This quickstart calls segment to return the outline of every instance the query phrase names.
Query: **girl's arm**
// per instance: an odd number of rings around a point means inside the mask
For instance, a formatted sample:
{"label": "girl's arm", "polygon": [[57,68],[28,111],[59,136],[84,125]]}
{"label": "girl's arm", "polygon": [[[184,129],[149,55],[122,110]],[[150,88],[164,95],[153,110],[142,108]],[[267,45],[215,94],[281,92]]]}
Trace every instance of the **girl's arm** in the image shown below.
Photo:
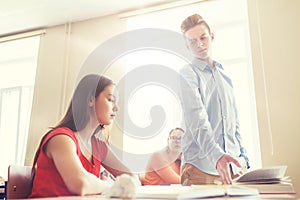
{"label": "girl's arm", "polygon": [[45,151],[47,156],[53,160],[56,167],[67,187],[71,192],[77,195],[98,194],[104,192],[109,186],[103,181],[94,175],[85,170],[79,158],[76,153],[76,146],[73,140],[68,136],[61,134],[62,135],[57,135],[50,139],[45,147]]}
{"label": "girl's arm", "polygon": [[169,165],[168,167],[162,168],[156,171],[157,173],[161,178],[162,179],[167,183],[170,184],[180,184],[181,182],[180,174],[179,176]]}
{"label": "girl's arm", "polygon": [[113,175],[116,177],[121,175],[122,174],[127,174],[132,175],[132,174],[128,168],[119,160],[112,150],[108,147],[107,155],[103,161],[102,160],[102,165]]}
{"label": "girl's arm", "polygon": [[177,184],[181,183],[181,180],[180,175],[175,172],[171,166],[172,163],[168,163],[161,153],[159,152],[154,152],[149,161],[149,170],[152,171],[156,171],[156,172],[160,177],[162,179],[167,183],[172,184]]}

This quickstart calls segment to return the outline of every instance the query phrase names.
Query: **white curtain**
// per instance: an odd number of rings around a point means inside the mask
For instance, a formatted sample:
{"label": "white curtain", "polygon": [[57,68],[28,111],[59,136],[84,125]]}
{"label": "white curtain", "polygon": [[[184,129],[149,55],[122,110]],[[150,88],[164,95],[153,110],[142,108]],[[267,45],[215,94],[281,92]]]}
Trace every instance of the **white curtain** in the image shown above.
{"label": "white curtain", "polygon": [[[1,168],[1,172],[4,173],[7,171],[7,166],[10,164],[24,165],[26,149],[28,132],[30,115],[33,92],[32,86],[23,87],[19,87],[0,89],[0,148]],[[2,175],[5,176],[5,174]]]}
{"label": "white curtain", "polygon": [[20,165],[24,165],[30,118],[34,86],[40,37],[36,35],[36,37],[24,38],[0,43],[0,176],[6,179],[7,175],[8,166],[12,164]]}

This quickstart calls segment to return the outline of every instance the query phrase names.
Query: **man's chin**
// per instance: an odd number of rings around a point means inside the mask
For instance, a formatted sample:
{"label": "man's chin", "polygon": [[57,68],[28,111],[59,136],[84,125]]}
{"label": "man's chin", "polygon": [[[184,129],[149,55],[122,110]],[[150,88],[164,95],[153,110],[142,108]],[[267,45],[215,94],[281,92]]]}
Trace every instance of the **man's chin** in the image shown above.
{"label": "man's chin", "polygon": [[196,57],[199,59],[204,61],[209,57],[207,55],[203,53],[204,54],[199,54],[201,55],[197,54]]}

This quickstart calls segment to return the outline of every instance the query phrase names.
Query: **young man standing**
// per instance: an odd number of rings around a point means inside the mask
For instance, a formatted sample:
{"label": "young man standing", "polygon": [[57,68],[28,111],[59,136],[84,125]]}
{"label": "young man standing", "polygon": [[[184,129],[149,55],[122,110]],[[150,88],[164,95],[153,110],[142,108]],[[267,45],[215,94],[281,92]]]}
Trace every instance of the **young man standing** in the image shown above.
{"label": "young man standing", "polygon": [[182,160],[181,183],[184,185],[199,184],[213,184],[217,183],[230,184],[235,176],[249,168],[248,159],[245,149],[242,144],[237,113],[236,106],[231,79],[225,73],[221,64],[212,59],[212,44],[214,36],[205,20],[199,14],[195,14],[185,19],[182,23],[181,29],[186,41],[187,47],[193,55],[194,59],[190,65],[184,67],[180,70],[182,99],[183,110],[186,129],[186,133],[183,137],[182,142],[182,150],[183,156]]}

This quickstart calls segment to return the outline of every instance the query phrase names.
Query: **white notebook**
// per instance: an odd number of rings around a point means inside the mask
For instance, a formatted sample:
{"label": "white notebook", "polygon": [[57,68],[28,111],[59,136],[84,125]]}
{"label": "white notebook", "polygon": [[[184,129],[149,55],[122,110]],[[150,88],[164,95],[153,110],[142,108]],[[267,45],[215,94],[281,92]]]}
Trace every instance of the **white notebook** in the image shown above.
{"label": "white notebook", "polygon": [[201,185],[183,186],[179,185],[161,186],[150,186],[139,186],[137,189],[136,199],[142,198],[161,199],[182,199],[205,198],[212,197],[229,196],[239,196],[258,195],[259,193],[257,189],[238,185]]}

